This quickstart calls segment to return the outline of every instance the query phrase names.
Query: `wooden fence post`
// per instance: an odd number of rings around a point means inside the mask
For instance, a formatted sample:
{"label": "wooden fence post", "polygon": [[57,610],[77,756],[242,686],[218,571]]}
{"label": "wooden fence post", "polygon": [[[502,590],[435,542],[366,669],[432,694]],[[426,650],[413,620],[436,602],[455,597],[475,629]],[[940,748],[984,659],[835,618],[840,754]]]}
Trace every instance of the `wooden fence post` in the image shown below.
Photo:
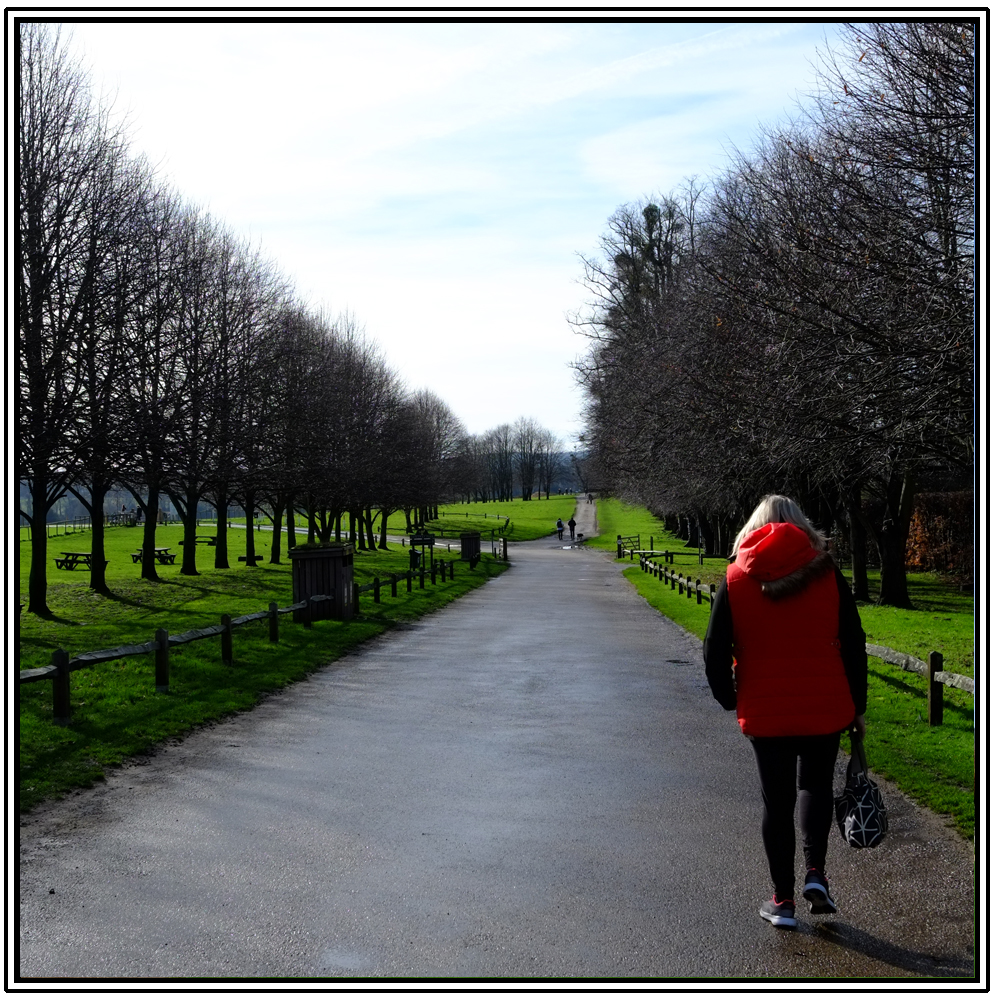
{"label": "wooden fence post", "polygon": [[943,654],[934,651],[929,654],[928,661],[928,678],[929,682],[928,695],[928,722],[930,726],[941,725],[943,720],[943,684],[937,679],[935,675],[943,669]]}
{"label": "wooden fence post", "polygon": [[221,622],[223,629],[221,636],[222,660],[223,664],[227,666],[232,666],[233,662],[233,647],[231,617],[224,613],[221,617]]}
{"label": "wooden fence post", "polygon": [[714,583],[710,585],[710,591],[709,595],[710,605],[714,605],[714,602],[716,594],[716,586]]}
{"label": "wooden fence post", "polygon": [[430,579],[432,585],[436,585],[437,581],[436,566],[436,560],[432,559],[431,562],[431,570]]}
{"label": "wooden fence post", "polygon": [[451,561],[449,565],[449,579],[454,581],[454,573],[455,561]]}
{"label": "wooden fence post", "polygon": [[393,598],[397,597],[397,576],[395,573],[390,575],[391,595]]}
{"label": "wooden fence post", "polygon": [[420,568],[420,589],[423,590],[424,588],[424,568],[422,565]]}
{"label": "wooden fence post", "polygon": [[155,638],[157,645],[155,656],[155,689],[157,693],[169,693],[169,634],[167,630],[161,628],[156,631]]}
{"label": "wooden fence post", "polygon": [[686,597],[689,598],[691,597],[691,578],[689,575],[686,579]]}
{"label": "wooden fence post", "polygon": [[69,725],[71,720],[70,692],[69,657],[65,650],[58,648],[53,652],[53,664],[56,668],[57,672],[52,681],[53,697],[53,715],[55,724],[62,726]]}
{"label": "wooden fence post", "polygon": [[379,577],[375,577],[373,580],[373,599],[376,604],[380,603],[380,594],[381,582]]}
{"label": "wooden fence post", "polygon": [[407,593],[412,593],[412,582],[413,576],[412,571],[408,571],[406,575]]}
{"label": "wooden fence post", "polygon": [[276,602],[270,602],[269,607],[269,641],[273,643],[278,643],[278,608]]}
{"label": "wooden fence post", "polygon": [[697,604],[701,605],[702,601],[702,593],[700,589],[701,582],[700,579],[696,579],[695,587]]}
{"label": "wooden fence post", "polygon": [[358,583],[353,583],[353,610],[355,614],[360,614],[360,589]]}

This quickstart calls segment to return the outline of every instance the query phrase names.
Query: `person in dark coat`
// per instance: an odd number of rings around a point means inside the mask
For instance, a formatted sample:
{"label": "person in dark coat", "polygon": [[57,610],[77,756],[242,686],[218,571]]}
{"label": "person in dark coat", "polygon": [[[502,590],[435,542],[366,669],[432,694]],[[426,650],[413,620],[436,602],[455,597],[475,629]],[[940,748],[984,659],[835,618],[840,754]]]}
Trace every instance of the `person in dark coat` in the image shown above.
{"label": "person in dark coat", "polygon": [[841,732],[854,727],[864,737],[867,694],[867,657],[864,632],[850,588],[827,551],[828,543],[794,502],[785,496],[766,496],[736,537],[731,565],[714,601],[704,645],[705,672],[715,699],[727,710],[735,709],[742,732],[749,737],[756,757],[764,806],[762,832],[774,893],[759,909],[760,916],[778,927],[795,927],[795,811],[798,803],[806,871],[802,892],[813,914],[836,913],[825,868],[828,838],[833,816],[833,773]]}
{"label": "person in dark coat", "polygon": [[569,529],[569,536],[571,541],[575,539],[575,530],[576,524],[575,520],[571,515],[571,518],[567,521],[567,525]]}

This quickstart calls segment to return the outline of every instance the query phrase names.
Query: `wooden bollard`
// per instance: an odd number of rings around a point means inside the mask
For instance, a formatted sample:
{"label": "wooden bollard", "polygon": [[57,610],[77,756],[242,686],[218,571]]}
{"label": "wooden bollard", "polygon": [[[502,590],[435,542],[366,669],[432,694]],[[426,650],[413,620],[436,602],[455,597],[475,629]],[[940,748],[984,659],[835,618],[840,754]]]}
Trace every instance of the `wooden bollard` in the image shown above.
{"label": "wooden bollard", "polygon": [[157,644],[157,649],[155,655],[155,689],[157,693],[169,693],[169,634],[167,630],[161,628],[155,632],[155,640]]}
{"label": "wooden bollard", "polygon": [[223,629],[221,636],[222,661],[224,665],[229,666],[233,665],[233,649],[231,617],[224,613],[221,617],[221,622]]}
{"label": "wooden bollard", "polygon": [[375,577],[373,581],[373,599],[376,604],[380,603],[380,589],[381,583],[379,577]]}
{"label": "wooden bollard", "polygon": [[70,724],[71,718],[69,657],[66,651],[60,648],[53,652],[53,663],[57,672],[52,681],[53,701],[53,720],[56,725],[64,726]]}
{"label": "wooden bollard", "polygon": [[393,598],[397,597],[397,574],[391,574],[390,579],[391,595]]}
{"label": "wooden bollard", "polygon": [[278,607],[276,602],[270,602],[269,607],[269,641],[276,644],[279,640],[278,621]]}
{"label": "wooden bollard", "polygon": [[928,659],[928,722],[930,726],[941,725],[943,720],[943,684],[937,680],[935,675],[943,669],[943,655],[936,651],[930,653]]}

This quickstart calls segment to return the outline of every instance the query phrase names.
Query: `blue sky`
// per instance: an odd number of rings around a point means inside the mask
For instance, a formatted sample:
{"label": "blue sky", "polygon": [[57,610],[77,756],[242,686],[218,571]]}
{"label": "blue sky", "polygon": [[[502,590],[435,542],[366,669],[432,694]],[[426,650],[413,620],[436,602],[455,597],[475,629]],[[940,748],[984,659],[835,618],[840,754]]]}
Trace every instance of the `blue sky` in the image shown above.
{"label": "blue sky", "polygon": [[209,209],[237,232],[249,234],[293,281],[304,299],[334,314],[349,309],[411,387],[433,389],[475,433],[528,414],[569,442],[580,432],[580,398],[569,363],[587,347],[566,319],[586,302],[579,255],[593,253],[607,219],[619,205],[679,187],[687,176],[708,177],[726,163],[728,147],[749,148],[758,123],[775,123],[794,111],[796,96],[813,89],[817,48],[838,38],[838,26],[819,22],[559,23],[161,23],[67,23],[95,85],[128,114],[134,143],[188,199]]}

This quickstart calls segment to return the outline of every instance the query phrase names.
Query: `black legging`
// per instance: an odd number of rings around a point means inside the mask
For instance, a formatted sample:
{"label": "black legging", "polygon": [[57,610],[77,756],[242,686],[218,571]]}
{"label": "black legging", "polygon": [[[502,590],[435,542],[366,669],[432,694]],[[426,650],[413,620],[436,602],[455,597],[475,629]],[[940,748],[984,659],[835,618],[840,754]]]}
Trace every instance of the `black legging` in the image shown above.
{"label": "black legging", "polygon": [[833,772],[839,745],[839,732],[820,736],[784,737],[753,737],[751,741],[756,755],[764,807],[762,834],[775,894],[779,900],[793,898],[795,883],[795,806],[799,802],[799,823],[802,833],[806,867],[824,872],[828,839],[833,813]]}

